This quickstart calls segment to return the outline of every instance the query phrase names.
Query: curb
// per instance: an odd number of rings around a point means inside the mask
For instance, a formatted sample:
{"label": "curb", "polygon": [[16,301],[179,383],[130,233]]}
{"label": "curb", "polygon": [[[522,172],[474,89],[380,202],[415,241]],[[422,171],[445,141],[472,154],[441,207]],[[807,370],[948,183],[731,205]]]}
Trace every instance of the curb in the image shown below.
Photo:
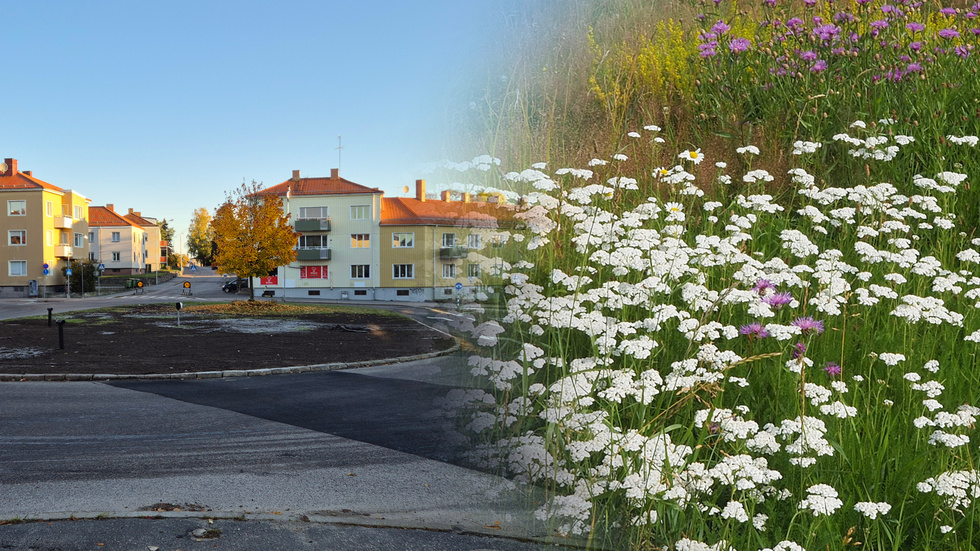
{"label": "curb", "polygon": [[331,371],[424,360],[451,354],[461,350],[459,338],[453,337],[455,344],[451,347],[442,351],[424,354],[346,363],[331,363],[289,367],[266,368],[247,370],[233,370],[178,373],[125,375],[113,374],[90,374],[70,373],[48,374],[0,374],[0,382],[46,382],[132,380],[189,380],[240,377],[254,377],[272,375],[280,375],[311,372]]}
{"label": "curb", "polygon": [[[170,519],[197,519],[272,522],[287,522],[386,529],[419,530],[481,536],[544,544],[557,544],[565,548],[585,548],[585,541],[572,537],[563,538],[548,534],[532,534],[508,530],[499,526],[462,526],[457,524],[441,522],[401,522],[396,518],[385,518],[398,515],[374,514],[360,514],[349,511],[284,512],[278,513],[209,511],[156,511],[92,512],[66,512],[36,513],[17,517],[17,523],[80,521],[84,520],[93,521],[117,519],[155,520]],[[0,525],[6,524],[0,519]]]}

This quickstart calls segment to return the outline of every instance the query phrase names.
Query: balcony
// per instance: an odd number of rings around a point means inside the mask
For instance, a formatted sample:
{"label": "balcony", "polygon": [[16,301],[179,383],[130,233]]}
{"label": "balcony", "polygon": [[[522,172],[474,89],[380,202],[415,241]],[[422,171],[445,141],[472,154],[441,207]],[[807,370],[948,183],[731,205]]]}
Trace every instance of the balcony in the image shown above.
{"label": "balcony", "polygon": [[468,254],[468,250],[464,247],[447,247],[440,249],[440,259],[454,259],[465,258]]}
{"label": "balcony", "polygon": [[71,229],[73,226],[73,220],[71,216],[54,216],[54,227],[57,229]]}
{"label": "balcony", "polygon": [[300,232],[325,232],[331,230],[330,219],[328,218],[321,219],[299,219],[295,220],[294,227],[295,231]]}
{"label": "balcony", "polygon": [[302,261],[308,261],[331,260],[331,248],[297,248],[297,260]]}
{"label": "balcony", "polygon": [[55,257],[60,258],[70,258],[72,251],[72,246],[68,244],[60,244],[54,246],[54,251]]}

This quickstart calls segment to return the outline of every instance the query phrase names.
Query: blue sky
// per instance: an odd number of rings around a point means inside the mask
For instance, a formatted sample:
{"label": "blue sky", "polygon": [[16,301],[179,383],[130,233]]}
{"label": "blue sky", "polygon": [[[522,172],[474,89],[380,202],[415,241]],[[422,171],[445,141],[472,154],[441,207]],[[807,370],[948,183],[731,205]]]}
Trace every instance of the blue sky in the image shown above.
{"label": "blue sky", "polygon": [[[2,70],[5,82],[0,118],[0,157],[18,158],[19,168],[60,187],[75,190],[92,199],[92,205],[114,204],[117,211],[132,208],[148,216],[171,219],[176,230],[185,233],[194,208],[214,209],[243,179],[271,186],[288,179],[295,168],[305,176],[325,176],[339,164],[343,178],[396,195],[419,176],[419,164],[444,158],[438,148],[455,90],[468,79],[487,77],[480,67],[486,43],[506,14],[503,0],[315,1],[80,2],[64,0],[29,2],[0,0]],[[338,136],[342,136],[342,151],[338,161]]]}

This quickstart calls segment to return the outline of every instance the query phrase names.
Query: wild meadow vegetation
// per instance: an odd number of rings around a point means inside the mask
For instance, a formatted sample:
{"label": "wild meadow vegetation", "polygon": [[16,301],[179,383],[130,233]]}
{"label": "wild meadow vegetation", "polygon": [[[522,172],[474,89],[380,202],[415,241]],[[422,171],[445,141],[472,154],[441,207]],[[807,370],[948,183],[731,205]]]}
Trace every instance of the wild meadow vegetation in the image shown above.
{"label": "wild meadow vegetation", "polygon": [[478,163],[480,183],[520,197],[503,268],[504,296],[476,327],[472,372],[486,383],[486,391],[455,392],[463,426],[480,444],[470,453],[472,462],[546,489],[549,499],[536,512],[559,532],[586,536],[594,548],[682,550],[973,549],[980,547],[980,457],[975,427],[980,411],[980,240],[976,233],[980,178],[980,79],[977,75],[980,22],[978,4],[870,0],[673,3],[620,1],[580,3],[564,27],[534,27],[557,42],[517,65],[498,96],[488,96],[483,117],[489,150],[509,171],[494,172],[497,161]]}

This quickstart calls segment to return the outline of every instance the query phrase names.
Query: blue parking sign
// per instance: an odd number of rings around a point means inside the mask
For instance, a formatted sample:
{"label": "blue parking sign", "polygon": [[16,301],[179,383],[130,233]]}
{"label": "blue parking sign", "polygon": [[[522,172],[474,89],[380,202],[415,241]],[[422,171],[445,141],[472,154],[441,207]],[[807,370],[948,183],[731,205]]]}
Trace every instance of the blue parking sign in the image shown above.
{"label": "blue parking sign", "polygon": [[462,283],[458,282],[455,284],[455,288],[457,291],[462,290],[463,286]]}

